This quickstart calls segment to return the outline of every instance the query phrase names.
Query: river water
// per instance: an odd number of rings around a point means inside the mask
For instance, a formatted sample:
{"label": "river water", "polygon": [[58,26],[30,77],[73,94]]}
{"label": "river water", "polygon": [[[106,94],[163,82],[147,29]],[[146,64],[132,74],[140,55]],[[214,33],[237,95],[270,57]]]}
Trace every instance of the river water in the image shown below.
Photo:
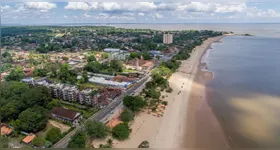
{"label": "river water", "polygon": [[228,36],[223,39],[221,43],[213,43],[206,59],[209,65],[208,69],[214,72],[214,79],[207,83],[207,93],[210,105],[218,119],[227,136],[230,136],[234,145],[239,148],[280,148],[280,123],[278,119],[280,116],[280,84],[279,80],[280,76],[280,38],[274,38],[262,37],[256,36],[252,37],[240,36]]}
{"label": "river water", "polygon": [[214,72],[214,79],[207,83],[207,95],[209,104],[220,123],[227,137],[230,137],[231,145],[240,148],[280,148],[280,121],[278,121],[280,114],[280,31],[279,24],[119,24],[114,26],[126,28],[147,28],[159,30],[207,30],[230,31],[240,34],[248,33],[255,35],[251,37],[247,36],[230,36],[223,38],[221,43],[213,43],[211,48],[205,55],[206,59],[202,59],[208,64],[208,70]]}

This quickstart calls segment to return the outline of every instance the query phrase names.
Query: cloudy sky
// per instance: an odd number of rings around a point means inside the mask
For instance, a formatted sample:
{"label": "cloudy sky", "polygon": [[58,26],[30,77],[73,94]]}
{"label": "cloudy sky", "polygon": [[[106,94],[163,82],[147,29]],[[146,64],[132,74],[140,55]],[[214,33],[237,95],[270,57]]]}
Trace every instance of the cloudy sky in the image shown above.
{"label": "cloudy sky", "polygon": [[187,0],[152,2],[154,1],[142,1],[140,2],[136,0],[117,1],[111,2],[106,0],[100,1],[75,0],[79,2],[72,1],[54,0],[51,1],[35,0],[31,2],[23,0],[11,0],[4,2],[0,1],[1,6],[2,24],[52,24],[75,23],[199,23],[248,23],[254,22],[263,23],[280,22],[280,5],[279,0],[209,0],[203,0],[191,1]]}

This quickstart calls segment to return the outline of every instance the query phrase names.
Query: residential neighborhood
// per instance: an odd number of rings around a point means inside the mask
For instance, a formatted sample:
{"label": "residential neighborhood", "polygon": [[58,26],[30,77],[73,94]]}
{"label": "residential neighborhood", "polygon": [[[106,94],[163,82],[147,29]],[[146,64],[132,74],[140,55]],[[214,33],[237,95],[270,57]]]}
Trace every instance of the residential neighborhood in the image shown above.
{"label": "residential neighborhood", "polygon": [[[2,33],[3,39],[2,46],[1,84],[0,111],[3,115],[1,127],[1,135],[7,137],[9,147],[30,148],[40,147],[45,148],[56,147],[60,148],[71,147],[75,136],[82,136],[81,128],[89,128],[96,125],[108,127],[113,137],[117,140],[123,140],[128,137],[118,137],[115,128],[127,128],[135,113],[145,108],[155,112],[158,106],[165,108],[162,103],[167,104],[160,98],[162,92],[172,91],[168,84],[168,77],[179,68],[181,61],[187,59],[191,50],[209,37],[220,35],[220,32],[208,31],[172,31],[168,32],[145,29],[136,30],[102,26],[82,27],[69,27],[63,26],[53,27],[36,26],[32,27],[4,27]],[[128,115],[123,119],[123,114]]]}

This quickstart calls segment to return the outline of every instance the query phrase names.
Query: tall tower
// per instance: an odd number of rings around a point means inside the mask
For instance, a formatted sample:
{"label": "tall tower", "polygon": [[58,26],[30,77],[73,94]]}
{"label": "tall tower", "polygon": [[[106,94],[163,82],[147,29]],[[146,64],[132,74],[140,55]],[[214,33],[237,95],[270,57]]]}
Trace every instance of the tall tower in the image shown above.
{"label": "tall tower", "polygon": [[163,37],[163,43],[165,44],[169,44],[173,43],[173,35],[171,34],[164,34]]}

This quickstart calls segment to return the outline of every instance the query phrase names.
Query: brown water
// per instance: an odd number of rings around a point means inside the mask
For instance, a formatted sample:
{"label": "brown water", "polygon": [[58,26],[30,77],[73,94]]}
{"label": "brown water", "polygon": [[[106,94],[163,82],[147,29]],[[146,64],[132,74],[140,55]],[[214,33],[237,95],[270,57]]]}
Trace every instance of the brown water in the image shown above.
{"label": "brown water", "polygon": [[223,38],[222,43],[214,43],[207,59],[209,65],[208,69],[214,72],[214,79],[207,84],[207,96],[209,105],[218,119],[232,146],[239,148],[280,148],[280,123],[278,119],[280,115],[280,84],[279,80],[280,74],[280,44],[279,39],[275,38],[253,37],[242,37],[235,36]]}

